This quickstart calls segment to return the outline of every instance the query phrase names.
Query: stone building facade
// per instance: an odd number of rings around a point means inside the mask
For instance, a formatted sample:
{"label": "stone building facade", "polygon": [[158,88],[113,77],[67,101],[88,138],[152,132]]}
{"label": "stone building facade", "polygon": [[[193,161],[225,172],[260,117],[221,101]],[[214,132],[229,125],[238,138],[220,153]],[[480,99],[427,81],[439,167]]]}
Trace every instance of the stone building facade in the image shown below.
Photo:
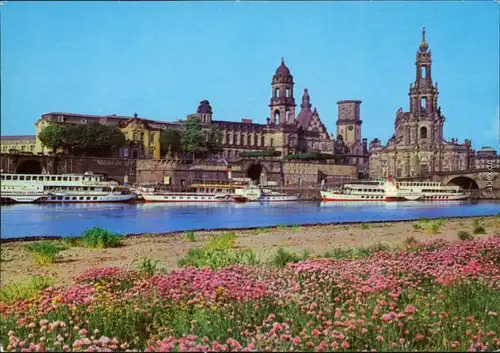
{"label": "stone building facade", "polygon": [[500,155],[498,155],[495,149],[491,147],[487,146],[475,152],[474,159],[474,165],[475,169],[489,169],[500,168]]}
{"label": "stone building facade", "polygon": [[457,138],[447,142],[443,137],[443,129],[445,118],[438,103],[438,84],[433,82],[431,69],[432,65],[431,52],[426,41],[424,28],[422,32],[422,39],[416,55],[416,76],[414,84],[410,84],[409,95],[410,110],[404,113],[402,107],[397,110],[394,126],[395,133],[384,146],[378,138],[370,142],[369,173],[372,178],[385,177],[423,177],[439,171],[458,171],[472,169],[471,160],[473,153],[470,141],[466,139],[463,143],[459,143]]}
{"label": "stone building facade", "polygon": [[15,151],[18,152],[35,153],[36,137],[35,135],[13,135],[9,136],[0,136],[0,149],[2,153],[7,153]]}
{"label": "stone building facade", "polygon": [[152,120],[141,118],[135,113],[133,117],[112,115],[91,115],[70,113],[54,112],[44,114],[35,124],[36,131],[35,154],[46,154],[50,152],[48,148],[44,146],[38,136],[47,126],[55,124],[61,125],[66,124],[86,124],[92,122],[113,126],[117,126],[125,136],[127,143],[118,152],[116,157],[140,159],[161,159],[160,144],[160,137],[161,131],[170,128],[178,128],[179,123],[172,123]]}

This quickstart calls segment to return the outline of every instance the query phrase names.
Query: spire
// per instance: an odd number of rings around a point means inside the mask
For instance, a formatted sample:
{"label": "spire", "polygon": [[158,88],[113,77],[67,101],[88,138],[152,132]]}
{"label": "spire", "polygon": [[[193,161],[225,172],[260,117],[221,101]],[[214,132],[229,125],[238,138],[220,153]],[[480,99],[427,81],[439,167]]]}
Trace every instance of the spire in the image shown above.
{"label": "spire", "polygon": [[422,39],[419,48],[421,53],[422,52],[427,52],[428,48],[428,43],[426,41],[426,30],[425,25],[422,29]]}
{"label": "spire", "polygon": [[284,59],[285,58],[281,57],[281,64],[284,65]]}
{"label": "spire", "polygon": [[312,106],[310,102],[310,97],[308,93],[308,89],[306,87],[304,90],[304,95],[303,93],[302,100],[301,109],[310,112]]}

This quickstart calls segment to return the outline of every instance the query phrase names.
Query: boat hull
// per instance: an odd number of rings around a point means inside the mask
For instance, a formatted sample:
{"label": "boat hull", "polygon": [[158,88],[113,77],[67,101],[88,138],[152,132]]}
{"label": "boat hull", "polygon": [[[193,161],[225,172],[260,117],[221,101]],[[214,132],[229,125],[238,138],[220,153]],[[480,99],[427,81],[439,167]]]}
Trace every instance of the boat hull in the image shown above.
{"label": "boat hull", "polygon": [[158,202],[169,203],[174,202],[178,203],[211,202],[234,202],[232,195],[205,194],[185,193],[142,193],[141,195],[145,203]]}
{"label": "boat hull", "polygon": [[18,195],[12,194],[14,195],[0,195],[0,203],[4,204],[15,203],[39,203],[44,201],[47,197],[46,195]]}
{"label": "boat hull", "polygon": [[134,194],[115,195],[111,194],[99,195],[80,195],[64,194],[62,195],[50,195],[47,199],[42,202],[47,203],[99,203],[110,202],[108,203],[117,202],[127,202],[135,199],[136,195]]}
{"label": "boat hull", "polygon": [[263,195],[256,201],[265,202],[287,202],[298,201],[299,197],[296,195]]}

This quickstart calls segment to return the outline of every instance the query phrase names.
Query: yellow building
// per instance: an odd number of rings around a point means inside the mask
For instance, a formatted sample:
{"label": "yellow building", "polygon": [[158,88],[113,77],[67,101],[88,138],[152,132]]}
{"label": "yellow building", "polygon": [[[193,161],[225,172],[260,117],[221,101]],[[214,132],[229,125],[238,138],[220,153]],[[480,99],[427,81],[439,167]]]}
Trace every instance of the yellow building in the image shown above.
{"label": "yellow building", "polygon": [[100,115],[89,115],[69,113],[53,112],[44,114],[35,124],[36,130],[36,135],[35,152],[45,154],[51,151],[43,145],[38,136],[47,126],[55,124],[61,125],[66,124],[86,124],[92,122],[113,126],[117,126],[125,136],[127,143],[118,152],[118,157],[124,158],[143,159],[161,159],[160,140],[161,131],[168,128],[178,128],[180,124],[155,121],[147,119],[141,118],[136,114],[132,117],[112,115],[98,116]]}
{"label": "yellow building", "polygon": [[1,153],[20,152],[28,152],[35,153],[36,149],[35,145],[36,137],[35,135],[14,135],[10,136],[0,136],[0,143]]}

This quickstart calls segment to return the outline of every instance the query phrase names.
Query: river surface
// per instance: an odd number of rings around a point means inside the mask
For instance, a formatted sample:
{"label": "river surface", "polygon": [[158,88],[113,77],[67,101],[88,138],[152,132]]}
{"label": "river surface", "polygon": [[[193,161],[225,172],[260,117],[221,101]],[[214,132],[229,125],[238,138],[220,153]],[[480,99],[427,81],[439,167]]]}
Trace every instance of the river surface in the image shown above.
{"label": "river surface", "polygon": [[281,224],[285,225],[342,222],[359,222],[466,216],[478,216],[495,215],[500,213],[500,202],[481,202],[477,203],[461,202],[431,202],[427,203],[415,202],[398,203],[376,202],[360,203],[356,202],[344,203],[296,202],[278,203],[266,204],[262,203],[228,204],[165,204],[158,203],[134,204],[23,204],[0,206],[1,216],[1,238],[11,238],[41,236],[76,236],[86,229],[96,226],[102,227],[122,234],[164,232],[204,229],[258,227],[263,227]]}

